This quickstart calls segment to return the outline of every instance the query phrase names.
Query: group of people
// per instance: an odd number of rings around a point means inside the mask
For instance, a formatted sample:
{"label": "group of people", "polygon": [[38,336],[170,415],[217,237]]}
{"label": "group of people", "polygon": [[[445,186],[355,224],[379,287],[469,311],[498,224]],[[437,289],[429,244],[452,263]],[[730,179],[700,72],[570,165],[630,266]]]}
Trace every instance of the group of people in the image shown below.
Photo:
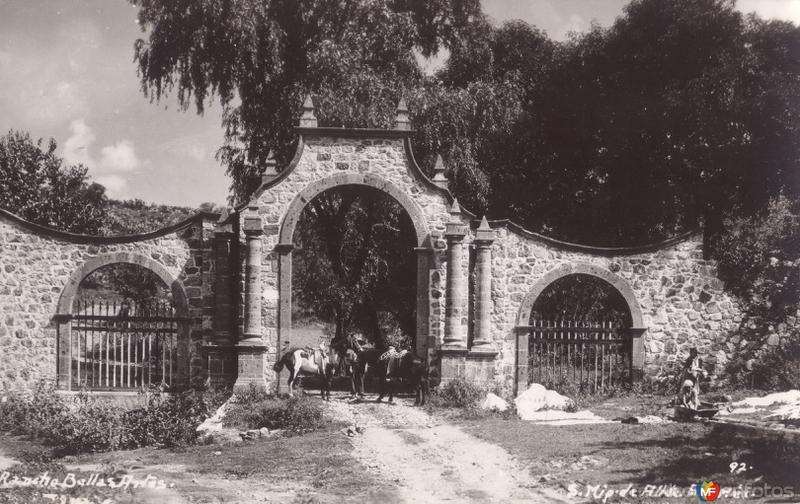
{"label": "group of people", "polygon": [[356,337],[351,335],[345,338],[331,341],[330,347],[322,342],[318,348],[288,348],[284,350],[273,367],[274,371],[279,372],[285,368],[289,371],[288,380],[289,394],[293,396],[293,386],[299,374],[319,375],[323,381],[322,396],[329,399],[332,380],[334,375],[350,375],[351,395],[363,397],[365,390],[364,383],[367,370],[373,370],[378,380],[379,390],[378,403],[388,393],[390,403],[392,401],[396,386],[403,382],[410,384],[416,392],[416,404],[424,404],[428,391],[428,379],[432,368],[427,361],[406,350],[397,351],[392,345],[385,349],[366,348]]}

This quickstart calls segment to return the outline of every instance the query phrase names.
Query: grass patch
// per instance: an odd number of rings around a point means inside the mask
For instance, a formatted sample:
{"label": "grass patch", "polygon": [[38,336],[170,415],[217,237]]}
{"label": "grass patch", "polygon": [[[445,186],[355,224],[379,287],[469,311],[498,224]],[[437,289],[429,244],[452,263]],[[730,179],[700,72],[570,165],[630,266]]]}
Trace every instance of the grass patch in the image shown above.
{"label": "grass patch", "polygon": [[477,409],[481,401],[487,394],[486,388],[480,385],[459,378],[447,382],[432,390],[428,402],[431,408],[440,408]]}
{"label": "grass patch", "polygon": [[224,426],[245,429],[258,429],[266,427],[271,430],[281,429],[290,434],[300,434],[310,432],[321,428],[326,424],[322,407],[319,401],[304,397],[286,398],[288,399],[257,395],[237,395],[236,401],[226,415],[224,422]]}
{"label": "grass patch", "polygon": [[[501,446],[526,464],[534,475],[555,486],[577,481],[584,484],[613,486],[659,484],[690,485],[702,479],[716,481],[725,486],[764,482],[774,485],[792,485],[796,488],[800,487],[799,438],[788,441],[789,436],[774,439],[760,432],[738,429],[727,426],[696,423],[675,423],[651,425],[598,424],[594,425],[548,426],[517,420],[484,419],[465,423],[461,427],[471,434]],[[733,474],[729,465],[734,462],[743,462],[753,468],[739,474]],[[598,465],[587,467],[579,462],[585,455],[599,460]]]}

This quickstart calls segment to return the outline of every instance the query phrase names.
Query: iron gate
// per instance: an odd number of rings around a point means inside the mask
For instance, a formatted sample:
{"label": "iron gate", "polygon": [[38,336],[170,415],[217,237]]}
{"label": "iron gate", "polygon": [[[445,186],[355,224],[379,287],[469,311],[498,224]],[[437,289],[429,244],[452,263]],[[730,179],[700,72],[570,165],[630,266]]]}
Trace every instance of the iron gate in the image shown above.
{"label": "iron gate", "polygon": [[527,327],[528,335],[528,378],[530,383],[539,383],[551,388],[573,387],[578,390],[590,393],[598,393],[631,381],[631,339],[628,329],[606,322],[558,321],[533,320],[532,325]]}
{"label": "iron gate", "polygon": [[169,388],[177,382],[179,325],[189,321],[185,318],[176,317],[175,309],[169,302],[153,301],[131,303],[102,300],[78,300],[72,314],[68,316],[70,325],[68,346],[70,354],[69,378],[71,389],[113,390],[135,389],[152,385],[163,385]]}

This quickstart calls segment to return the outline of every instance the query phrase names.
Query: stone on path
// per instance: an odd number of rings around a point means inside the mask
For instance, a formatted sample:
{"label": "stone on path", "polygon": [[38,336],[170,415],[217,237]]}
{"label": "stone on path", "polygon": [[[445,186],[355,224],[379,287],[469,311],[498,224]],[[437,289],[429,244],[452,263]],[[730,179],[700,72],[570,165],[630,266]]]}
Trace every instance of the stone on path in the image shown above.
{"label": "stone on path", "polygon": [[481,401],[480,408],[483,410],[493,410],[503,412],[508,409],[508,404],[505,400],[498,396],[490,392],[482,402]]}

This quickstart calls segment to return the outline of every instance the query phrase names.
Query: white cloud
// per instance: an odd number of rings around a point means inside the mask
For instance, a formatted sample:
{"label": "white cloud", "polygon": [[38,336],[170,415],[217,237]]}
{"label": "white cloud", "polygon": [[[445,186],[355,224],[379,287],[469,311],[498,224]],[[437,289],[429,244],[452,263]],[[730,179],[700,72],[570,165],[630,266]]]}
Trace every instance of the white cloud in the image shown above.
{"label": "white cloud", "polygon": [[92,130],[83,119],[76,119],[70,123],[69,128],[71,135],[65,142],[63,146],[63,157],[68,164],[83,164],[91,169],[95,164],[90,153],[90,147],[95,142],[96,137]]}
{"label": "white cloud", "polygon": [[144,163],[139,159],[132,141],[125,139],[101,148],[99,161],[94,157],[92,146],[96,141],[96,135],[83,118],[72,121],[69,127],[71,134],[64,144],[62,151],[62,156],[68,164],[83,164],[89,168],[89,176],[95,181],[105,186],[109,195],[113,197],[119,197],[128,184],[129,180],[124,174],[130,174],[142,167]]}
{"label": "white cloud", "polygon": [[115,144],[101,148],[101,158],[98,167],[100,172],[105,173],[128,172],[134,171],[140,167],[142,163],[137,156],[132,142],[128,140],[121,140]]}

